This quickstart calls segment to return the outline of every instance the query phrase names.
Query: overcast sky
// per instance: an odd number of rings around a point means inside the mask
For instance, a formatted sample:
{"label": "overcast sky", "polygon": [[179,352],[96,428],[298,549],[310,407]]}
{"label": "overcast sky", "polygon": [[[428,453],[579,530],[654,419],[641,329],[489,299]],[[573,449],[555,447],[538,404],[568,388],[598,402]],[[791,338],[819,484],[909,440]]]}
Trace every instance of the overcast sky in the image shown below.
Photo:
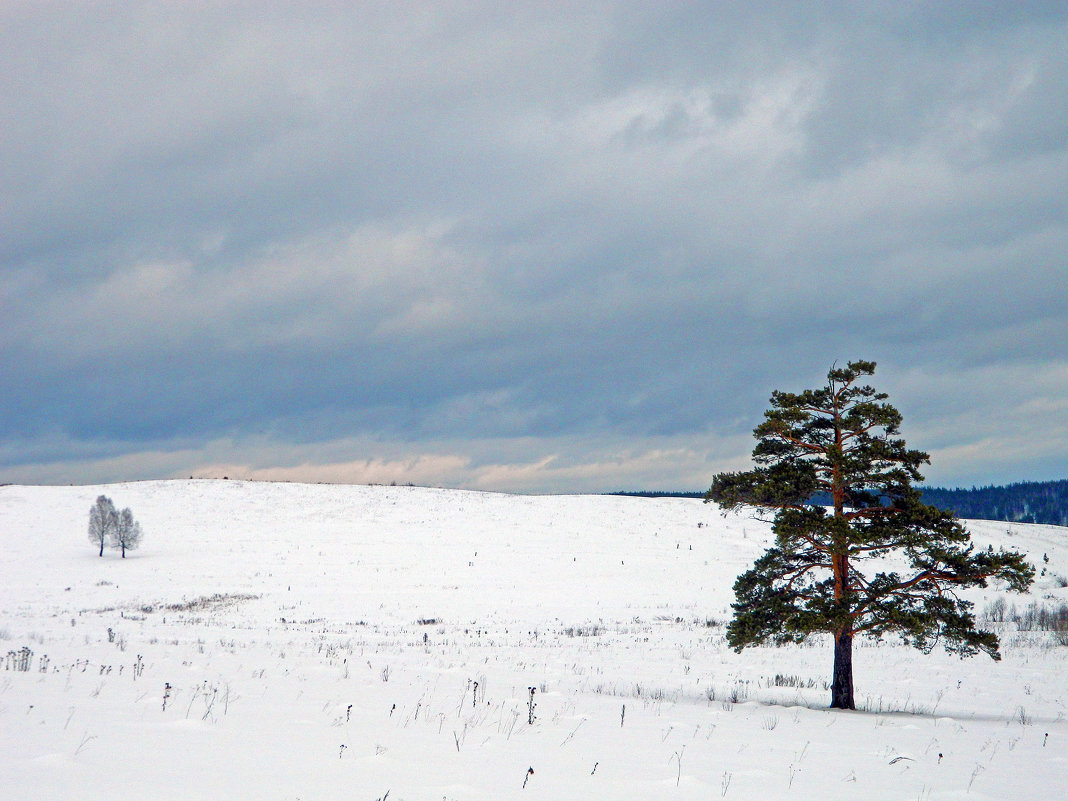
{"label": "overcast sky", "polygon": [[951,487],[1068,477],[1068,3],[1054,2],[672,3],[339,2],[286,4],[262,1],[239,3],[3,3],[0,20],[0,482],[92,482],[194,475],[318,481],[405,483],[530,492],[707,488],[715,471],[745,467],[771,391],[817,387],[834,361],[876,360],[874,383],[902,411],[908,444],[931,453],[928,482]]}

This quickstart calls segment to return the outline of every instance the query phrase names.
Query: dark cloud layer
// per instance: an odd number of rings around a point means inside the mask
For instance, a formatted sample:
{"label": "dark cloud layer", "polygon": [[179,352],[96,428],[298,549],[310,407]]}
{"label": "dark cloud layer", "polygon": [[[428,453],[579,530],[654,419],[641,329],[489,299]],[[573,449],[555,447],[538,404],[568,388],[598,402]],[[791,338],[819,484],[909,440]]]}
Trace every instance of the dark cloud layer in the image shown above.
{"label": "dark cloud layer", "polygon": [[0,481],[90,481],[198,473],[315,480],[408,481],[511,490],[608,490],[625,486],[702,487],[714,471],[743,464],[769,392],[815,385],[834,359],[873,358],[880,364],[877,382],[903,410],[909,443],[932,452],[931,480],[952,485],[1061,477],[1068,474],[1068,322],[1065,255],[1068,251],[1068,13],[1062,3],[713,4],[594,3],[581,5],[460,3],[10,4],[0,10],[0,366]]}

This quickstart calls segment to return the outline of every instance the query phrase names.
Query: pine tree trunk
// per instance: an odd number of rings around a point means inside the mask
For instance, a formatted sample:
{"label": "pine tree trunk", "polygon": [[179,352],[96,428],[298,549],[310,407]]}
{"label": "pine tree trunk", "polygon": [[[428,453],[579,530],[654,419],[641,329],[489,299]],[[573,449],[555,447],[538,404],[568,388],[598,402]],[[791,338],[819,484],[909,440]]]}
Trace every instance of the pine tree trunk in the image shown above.
{"label": "pine tree trunk", "polygon": [[853,687],[852,662],[852,632],[840,632],[835,637],[835,646],[833,676],[831,690],[831,708],[855,710]]}
{"label": "pine tree trunk", "polygon": [[103,539],[101,539],[100,544],[99,556],[102,557],[104,548],[104,543]]}

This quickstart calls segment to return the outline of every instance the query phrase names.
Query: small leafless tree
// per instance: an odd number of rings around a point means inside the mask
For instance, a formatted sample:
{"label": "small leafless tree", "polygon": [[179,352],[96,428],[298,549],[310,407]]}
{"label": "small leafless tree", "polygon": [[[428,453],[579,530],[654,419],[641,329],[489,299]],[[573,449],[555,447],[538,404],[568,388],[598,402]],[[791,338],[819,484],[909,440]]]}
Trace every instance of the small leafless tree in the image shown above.
{"label": "small leafless tree", "polygon": [[127,551],[135,549],[140,545],[143,531],[128,507],[119,512],[110,498],[101,494],[97,499],[89,514],[88,536],[90,541],[99,547],[99,556],[103,556],[105,546],[120,549],[124,559]]}
{"label": "small leafless tree", "polygon": [[127,506],[117,516],[117,521],[114,532],[114,538],[113,547],[121,548],[122,558],[125,558],[126,551],[136,549],[141,544],[142,532],[140,524],[134,518],[131,511]]}
{"label": "small leafless tree", "polygon": [[99,546],[99,556],[102,557],[105,545],[111,545],[114,539],[116,529],[118,524],[119,516],[111,499],[101,494],[96,500],[89,514],[88,537],[91,542]]}

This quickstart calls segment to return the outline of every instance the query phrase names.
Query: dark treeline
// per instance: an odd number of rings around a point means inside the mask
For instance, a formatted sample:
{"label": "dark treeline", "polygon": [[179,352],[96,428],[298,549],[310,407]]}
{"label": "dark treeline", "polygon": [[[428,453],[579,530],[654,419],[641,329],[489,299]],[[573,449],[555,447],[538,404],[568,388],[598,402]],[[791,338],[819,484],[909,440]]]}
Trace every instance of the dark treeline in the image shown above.
{"label": "dark treeline", "polygon": [[[1023,482],[1002,486],[991,486],[967,489],[921,488],[924,502],[937,507],[953,511],[959,518],[995,520],[1011,522],[1050,524],[1068,526],[1068,479],[1044,482]],[[702,492],[622,491],[612,495],[652,498],[703,498]],[[813,503],[828,504],[828,498],[813,497]]]}
{"label": "dark treeline", "polygon": [[606,494],[610,495],[630,497],[653,498],[690,498],[699,499],[704,497],[704,493],[700,492],[680,492],[658,491],[621,491]]}
{"label": "dark treeline", "polygon": [[928,504],[953,511],[958,517],[969,519],[981,519],[1028,523],[1038,523],[1068,526],[1068,479],[1044,482],[1023,482],[1002,486],[992,486],[967,489],[921,488],[924,501]]}

